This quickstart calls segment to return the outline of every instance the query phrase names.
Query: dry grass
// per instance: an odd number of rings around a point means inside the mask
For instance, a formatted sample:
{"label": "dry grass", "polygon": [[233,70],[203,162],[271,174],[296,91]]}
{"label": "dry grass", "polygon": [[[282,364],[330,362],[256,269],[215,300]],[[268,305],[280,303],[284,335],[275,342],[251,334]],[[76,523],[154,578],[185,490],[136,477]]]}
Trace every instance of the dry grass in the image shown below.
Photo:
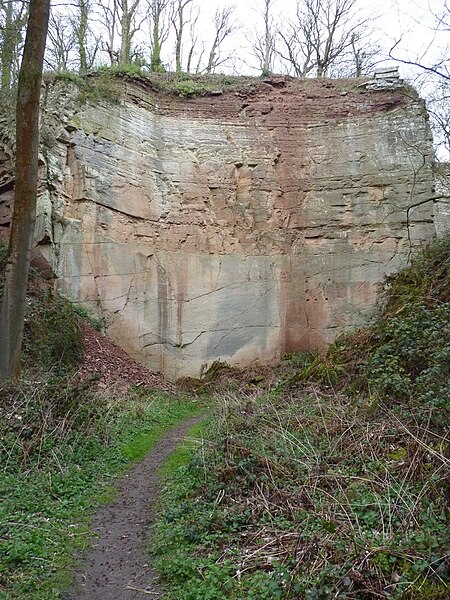
{"label": "dry grass", "polygon": [[215,564],[229,570],[230,560],[234,567],[229,583],[234,591],[223,597],[241,598],[254,578],[262,573],[273,581],[279,577],[279,598],[449,598],[450,542],[447,528],[449,481],[449,433],[437,433],[423,415],[419,421],[409,410],[389,407],[374,401],[370,404],[356,401],[328,390],[324,396],[317,387],[310,385],[296,390],[277,389],[244,397],[237,391],[219,393],[220,411],[204,455],[202,483],[192,492],[195,503],[204,503],[209,514],[209,522],[199,529],[200,557],[218,550]]}

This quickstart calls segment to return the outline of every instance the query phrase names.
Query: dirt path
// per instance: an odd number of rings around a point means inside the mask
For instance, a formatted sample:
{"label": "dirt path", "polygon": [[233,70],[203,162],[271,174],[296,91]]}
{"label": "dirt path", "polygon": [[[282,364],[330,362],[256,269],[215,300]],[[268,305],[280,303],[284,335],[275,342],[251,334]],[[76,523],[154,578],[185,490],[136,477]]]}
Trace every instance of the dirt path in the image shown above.
{"label": "dirt path", "polygon": [[119,484],[117,496],[113,502],[101,508],[92,520],[92,529],[98,534],[98,538],[84,560],[84,566],[76,574],[75,583],[65,600],[131,600],[147,598],[162,598],[162,589],[156,582],[156,573],[148,564],[148,542],[154,520],[155,502],[159,495],[159,484],[158,469],[183,438],[190,427],[202,418],[195,417],[188,420],[169,432],[149,454],[131,470],[126,475]]}

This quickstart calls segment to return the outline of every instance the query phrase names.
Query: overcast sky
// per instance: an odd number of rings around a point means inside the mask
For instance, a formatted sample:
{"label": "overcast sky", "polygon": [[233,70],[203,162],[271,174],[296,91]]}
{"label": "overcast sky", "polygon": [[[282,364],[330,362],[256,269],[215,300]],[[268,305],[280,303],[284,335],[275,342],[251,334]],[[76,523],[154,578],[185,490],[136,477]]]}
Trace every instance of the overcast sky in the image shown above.
{"label": "overcast sky", "polygon": [[[384,67],[398,64],[401,76],[412,83],[428,101],[429,107],[436,107],[430,100],[442,79],[431,77],[426,71],[403,64],[395,63],[389,56],[389,51],[397,41],[393,55],[397,58],[407,61],[417,62],[431,66],[441,57],[450,57],[450,31],[436,32],[436,17],[444,12],[446,0],[358,0],[361,12],[366,16],[374,33],[371,40],[381,47],[381,60],[377,66]],[[240,57],[232,64],[228,62],[226,67],[220,67],[218,71],[239,74],[249,74],[258,75],[260,71],[257,60],[251,56],[249,37],[263,29],[262,11],[265,0],[196,0],[201,7],[200,23],[204,34],[212,30],[211,22],[217,8],[232,4],[236,6],[235,15],[240,25],[240,29],[229,42],[229,48]],[[273,0],[274,16],[279,25],[294,16],[297,0]],[[439,133],[442,129],[436,128],[434,141],[438,142],[438,155],[443,159],[449,159],[449,143],[443,143]],[[274,72],[279,72],[275,64]],[[446,21],[450,21],[450,14]]]}
{"label": "overcast sky", "polygon": [[[431,59],[432,55],[436,56],[446,43],[444,36],[436,36],[433,29],[434,21],[433,13],[438,15],[442,10],[446,0],[361,0],[360,4],[362,13],[373,20],[374,38],[384,49],[386,53],[396,40],[402,39],[397,54],[403,58],[415,60],[419,57],[423,59]],[[242,72],[249,72],[252,61],[248,54],[248,31],[255,32],[262,27],[262,19],[261,12],[263,5],[263,0],[239,0],[235,2],[231,0],[197,0],[202,8],[201,20],[205,29],[209,28],[215,10],[229,4],[235,4],[236,8],[235,15],[241,26],[240,34],[235,35],[232,42],[233,48],[240,47],[242,62],[236,63],[236,69]],[[274,15],[280,23],[291,16],[295,15],[296,0],[274,0]],[[405,75],[411,74],[410,70],[406,67],[400,68]]]}

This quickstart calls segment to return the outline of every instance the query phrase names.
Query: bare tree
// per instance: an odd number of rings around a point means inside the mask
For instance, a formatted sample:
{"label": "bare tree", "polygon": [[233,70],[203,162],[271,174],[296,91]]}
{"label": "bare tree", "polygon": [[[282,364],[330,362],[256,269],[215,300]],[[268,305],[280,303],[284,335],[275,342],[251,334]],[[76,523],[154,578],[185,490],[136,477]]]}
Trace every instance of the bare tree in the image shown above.
{"label": "bare tree", "polygon": [[70,6],[64,6],[62,10],[59,6],[51,8],[48,36],[48,45],[46,55],[46,63],[52,69],[58,71],[78,68],[79,72],[83,73],[93,67],[100,44],[100,33],[94,34],[90,25],[94,19],[93,0],[73,0]]}
{"label": "bare tree", "polygon": [[279,28],[278,32],[279,44],[277,44],[276,52],[280,59],[288,66],[288,70],[298,77],[302,78],[307,76],[315,69],[315,56],[314,47],[312,42],[314,21],[305,19],[301,9],[301,5],[297,3],[296,19],[287,21],[283,28]]}
{"label": "bare tree", "polygon": [[39,137],[39,105],[44,55],[50,8],[50,0],[30,0],[29,13],[25,43],[18,81],[18,91],[16,109],[16,151],[14,205],[9,244],[6,263],[4,288],[0,312],[0,382],[18,376],[20,369],[20,356],[22,344],[28,274],[33,238],[36,210]]}
{"label": "bare tree", "polygon": [[[177,37],[176,58],[176,67],[180,73],[180,69],[188,73],[212,73],[221,65],[232,57],[233,53],[222,55],[222,47],[225,40],[232,35],[237,28],[237,24],[233,19],[235,7],[230,5],[216,11],[212,21],[213,27],[213,38],[208,42],[199,26],[200,7],[195,5],[191,4],[187,12],[183,12],[181,22],[179,13],[174,24]],[[181,45],[178,44],[180,30],[182,34]],[[178,50],[180,50],[180,54],[178,57]],[[178,7],[183,3],[179,2]],[[181,55],[181,50],[185,57]]]}
{"label": "bare tree", "polygon": [[262,75],[266,76],[270,74],[272,70],[272,65],[275,46],[274,47],[275,30],[271,13],[274,0],[264,0],[264,8],[263,12],[264,24],[264,33],[263,42],[261,47],[262,53],[261,57],[262,59]]}
{"label": "bare tree", "polygon": [[430,27],[429,36],[425,50],[415,57],[411,57],[407,47],[405,48],[401,37],[395,41],[389,52],[389,57],[397,62],[407,66],[415,77],[414,81],[415,85],[427,99],[427,107],[431,117],[431,124],[438,149],[443,150],[446,155],[450,155],[450,110],[449,106],[450,94],[450,62],[447,39],[450,28],[450,3],[445,2],[440,12],[433,12],[430,5],[430,11],[433,23]]}
{"label": "bare tree", "polygon": [[[199,73],[201,68],[201,63],[205,48],[205,45],[204,41],[199,39],[198,30],[198,21],[200,14],[200,8],[196,6],[191,6],[189,19],[186,24],[189,24],[189,34],[187,43],[188,47],[186,63],[186,67],[185,69],[187,73]],[[196,59],[196,64],[194,67],[194,59]],[[187,44],[183,44],[184,47]]]}
{"label": "bare tree", "polygon": [[16,0],[0,0],[0,40],[1,44],[0,51],[1,85],[2,92],[8,91],[15,82],[17,74],[15,67],[23,42],[23,36],[28,14],[28,6],[27,2]]}
{"label": "bare tree", "polygon": [[111,65],[116,64],[128,64],[132,63],[135,53],[133,49],[133,42],[135,35],[141,27],[143,22],[147,19],[147,14],[142,15],[138,12],[141,7],[141,0],[107,0],[98,5],[100,14],[99,19],[105,31],[105,39],[102,44],[102,50],[108,54]]}
{"label": "bare tree", "polygon": [[279,30],[278,35],[282,45],[278,50],[278,54],[297,76],[304,77],[314,72],[317,77],[323,77],[329,73],[332,66],[336,64],[340,59],[348,58],[354,52],[356,70],[361,70],[363,63],[363,55],[358,43],[362,36],[363,19],[358,19],[358,0],[303,0],[297,4],[296,18],[288,22],[286,27]]}
{"label": "bare tree", "polygon": [[175,32],[176,39],[175,48],[175,70],[178,74],[182,72],[182,53],[183,35],[185,31],[185,27],[192,21],[192,4],[193,0],[176,0],[174,14],[172,18],[172,22]]}
{"label": "bare tree", "polygon": [[71,17],[70,16],[74,34],[78,56],[78,66],[80,73],[85,72],[94,66],[96,58],[100,45],[100,34],[94,33],[90,24],[94,17],[94,8],[92,0],[75,0],[74,5],[74,11]]}
{"label": "bare tree", "polygon": [[[88,59],[87,39],[89,27],[89,19],[91,15],[90,4],[89,0],[78,0],[76,8],[77,12],[76,16],[72,18],[72,23],[79,56],[79,71],[84,72],[91,66],[93,61],[89,60]],[[96,49],[94,52],[94,58],[95,60]]]}
{"label": "bare tree", "polygon": [[213,73],[217,67],[227,61],[230,56],[221,57],[221,48],[225,40],[233,35],[233,34],[237,29],[237,25],[234,19],[235,7],[234,5],[228,5],[221,9],[216,9],[213,21],[214,27],[214,37],[208,56],[208,61],[205,69],[206,73]]}
{"label": "bare tree", "polygon": [[446,80],[436,83],[431,92],[428,93],[427,106],[431,119],[430,119],[436,143],[448,157],[450,154],[450,86]]}
{"label": "bare tree", "polygon": [[139,5],[140,0],[116,0],[120,9],[119,17],[121,40],[119,59],[119,64],[127,64],[131,63],[132,49],[132,41],[135,34],[139,29],[139,25],[136,25],[137,10]]}
{"label": "bare tree", "polygon": [[272,15],[272,11],[275,0],[263,0],[263,8],[258,11],[263,20],[263,27],[261,31],[252,36],[251,40],[252,54],[257,59],[259,67],[263,76],[269,76],[273,69],[273,62],[275,54],[275,48],[276,28],[274,19]]}
{"label": "bare tree", "polygon": [[359,77],[370,72],[380,60],[380,48],[378,44],[368,41],[368,36],[365,36],[362,31],[354,31],[351,36],[350,51],[352,70],[347,75],[351,77]]}
{"label": "bare tree", "polygon": [[383,60],[381,48],[374,38],[374,33],[370,27],[362,25],[351,34],[349,47],[337,59],[330,67],[329,74],[333,77],[359,77],[370,74],[378,63]]}
{"label": "bare tree", "polygon": [[275,47],[274,48],[275,29],[273,25],[273,19],[271,13],[273,2],[273,0],[264,0],[264,10],[263,14],[264,20],[264,30],[262,64],[262,75],[266,76],[270,74],[272,70],[272,64],[274,51]]}
{"label": "bare tree", "polygon": [[[400,63],[414,67],[423,72],[433,76],[437,76],[440,79],[450,82],[450,60],[447,49],[446,47],[439,58],[432,60],[427,60],[428,51],[434,45],[430,43],[425,53],[415,59],[405,58],[404,53],[401,48],[402,37],[399,37],[392,46],[389,52],[390,58]],[[436,33],[450,32],[450,8],[447,2],[446,2],[441,13],[433,15],[435,20],[434,31],[429,32],[432,39]]]}
{"label": "bare tree", "polygon": [[237,25],[233,18],[235,8],[231,5],[226,6],[222,9],[217,9],[213,18],[213,37],[209,40],[204,36],[199,24],[200,13],[200,7],[195,4],[193,0],[175,0],[175,5],[172,17],[172,24],[175,34],[175,70],[177,74],[183,71],[187,73],[212,73],[221,65],[232,57],[233,51],[226,55],[221,54],[224,41],[236,31]]}
{"label": "bare tree", "polygon": [[67,71],[72,65],[71,56],[76,48],[76,38],[71,19],[67,14],[55,13],[55,10],[51,10],[48,31],[48,45],[46,53],[46,63],[49,68],[55,71]]}
{"label": "bare tree", "polygon": [[104,35],[101,44],[101,50],[107,53],[111,66],[118,62],[119,56],[116,50],[117,26],[119,19],[119,8],[116,0],[106,0],[108,1],[103,1],[98,4],[98,10],[99,14],[98,19],[104,30]]}

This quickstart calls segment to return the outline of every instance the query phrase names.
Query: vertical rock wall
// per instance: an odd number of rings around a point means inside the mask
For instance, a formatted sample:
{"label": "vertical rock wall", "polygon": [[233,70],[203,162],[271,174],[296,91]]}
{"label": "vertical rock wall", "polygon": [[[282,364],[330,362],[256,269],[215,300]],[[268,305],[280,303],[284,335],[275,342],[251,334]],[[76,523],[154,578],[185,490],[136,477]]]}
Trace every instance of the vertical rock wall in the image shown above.
{"label": "vertical rock wall", "polygon": [[285,352],[325,347],[341,332],[367,321],[383,276],[403,266],[413,246],[430,238],[434,232],[432,203],[427,202],[408,211],[408,207],[433,196],[432,144],[424,105],[411,90],[362,91],[353,81],[299,81],[275,78],[250,89],[185,99],[154,92],[142,82],[128,83],[121,103],[76,103],[74,90],[49,89],[45,118],[50,138],[46,143],[47,181],[53,208],[52,229],[45,236],[48,257],[55,267],[61,292],[103,318],[108,334],[141,361],[173,378],[197,374],[216,359],[239,365],[275,361]]}
{"label": "vertical rock wall", "polygon": [[436,198],[434,208],[434,218],[436,233],[438,237],[450,233],[450,163],[439,162],[434,169],[436,178]]}

